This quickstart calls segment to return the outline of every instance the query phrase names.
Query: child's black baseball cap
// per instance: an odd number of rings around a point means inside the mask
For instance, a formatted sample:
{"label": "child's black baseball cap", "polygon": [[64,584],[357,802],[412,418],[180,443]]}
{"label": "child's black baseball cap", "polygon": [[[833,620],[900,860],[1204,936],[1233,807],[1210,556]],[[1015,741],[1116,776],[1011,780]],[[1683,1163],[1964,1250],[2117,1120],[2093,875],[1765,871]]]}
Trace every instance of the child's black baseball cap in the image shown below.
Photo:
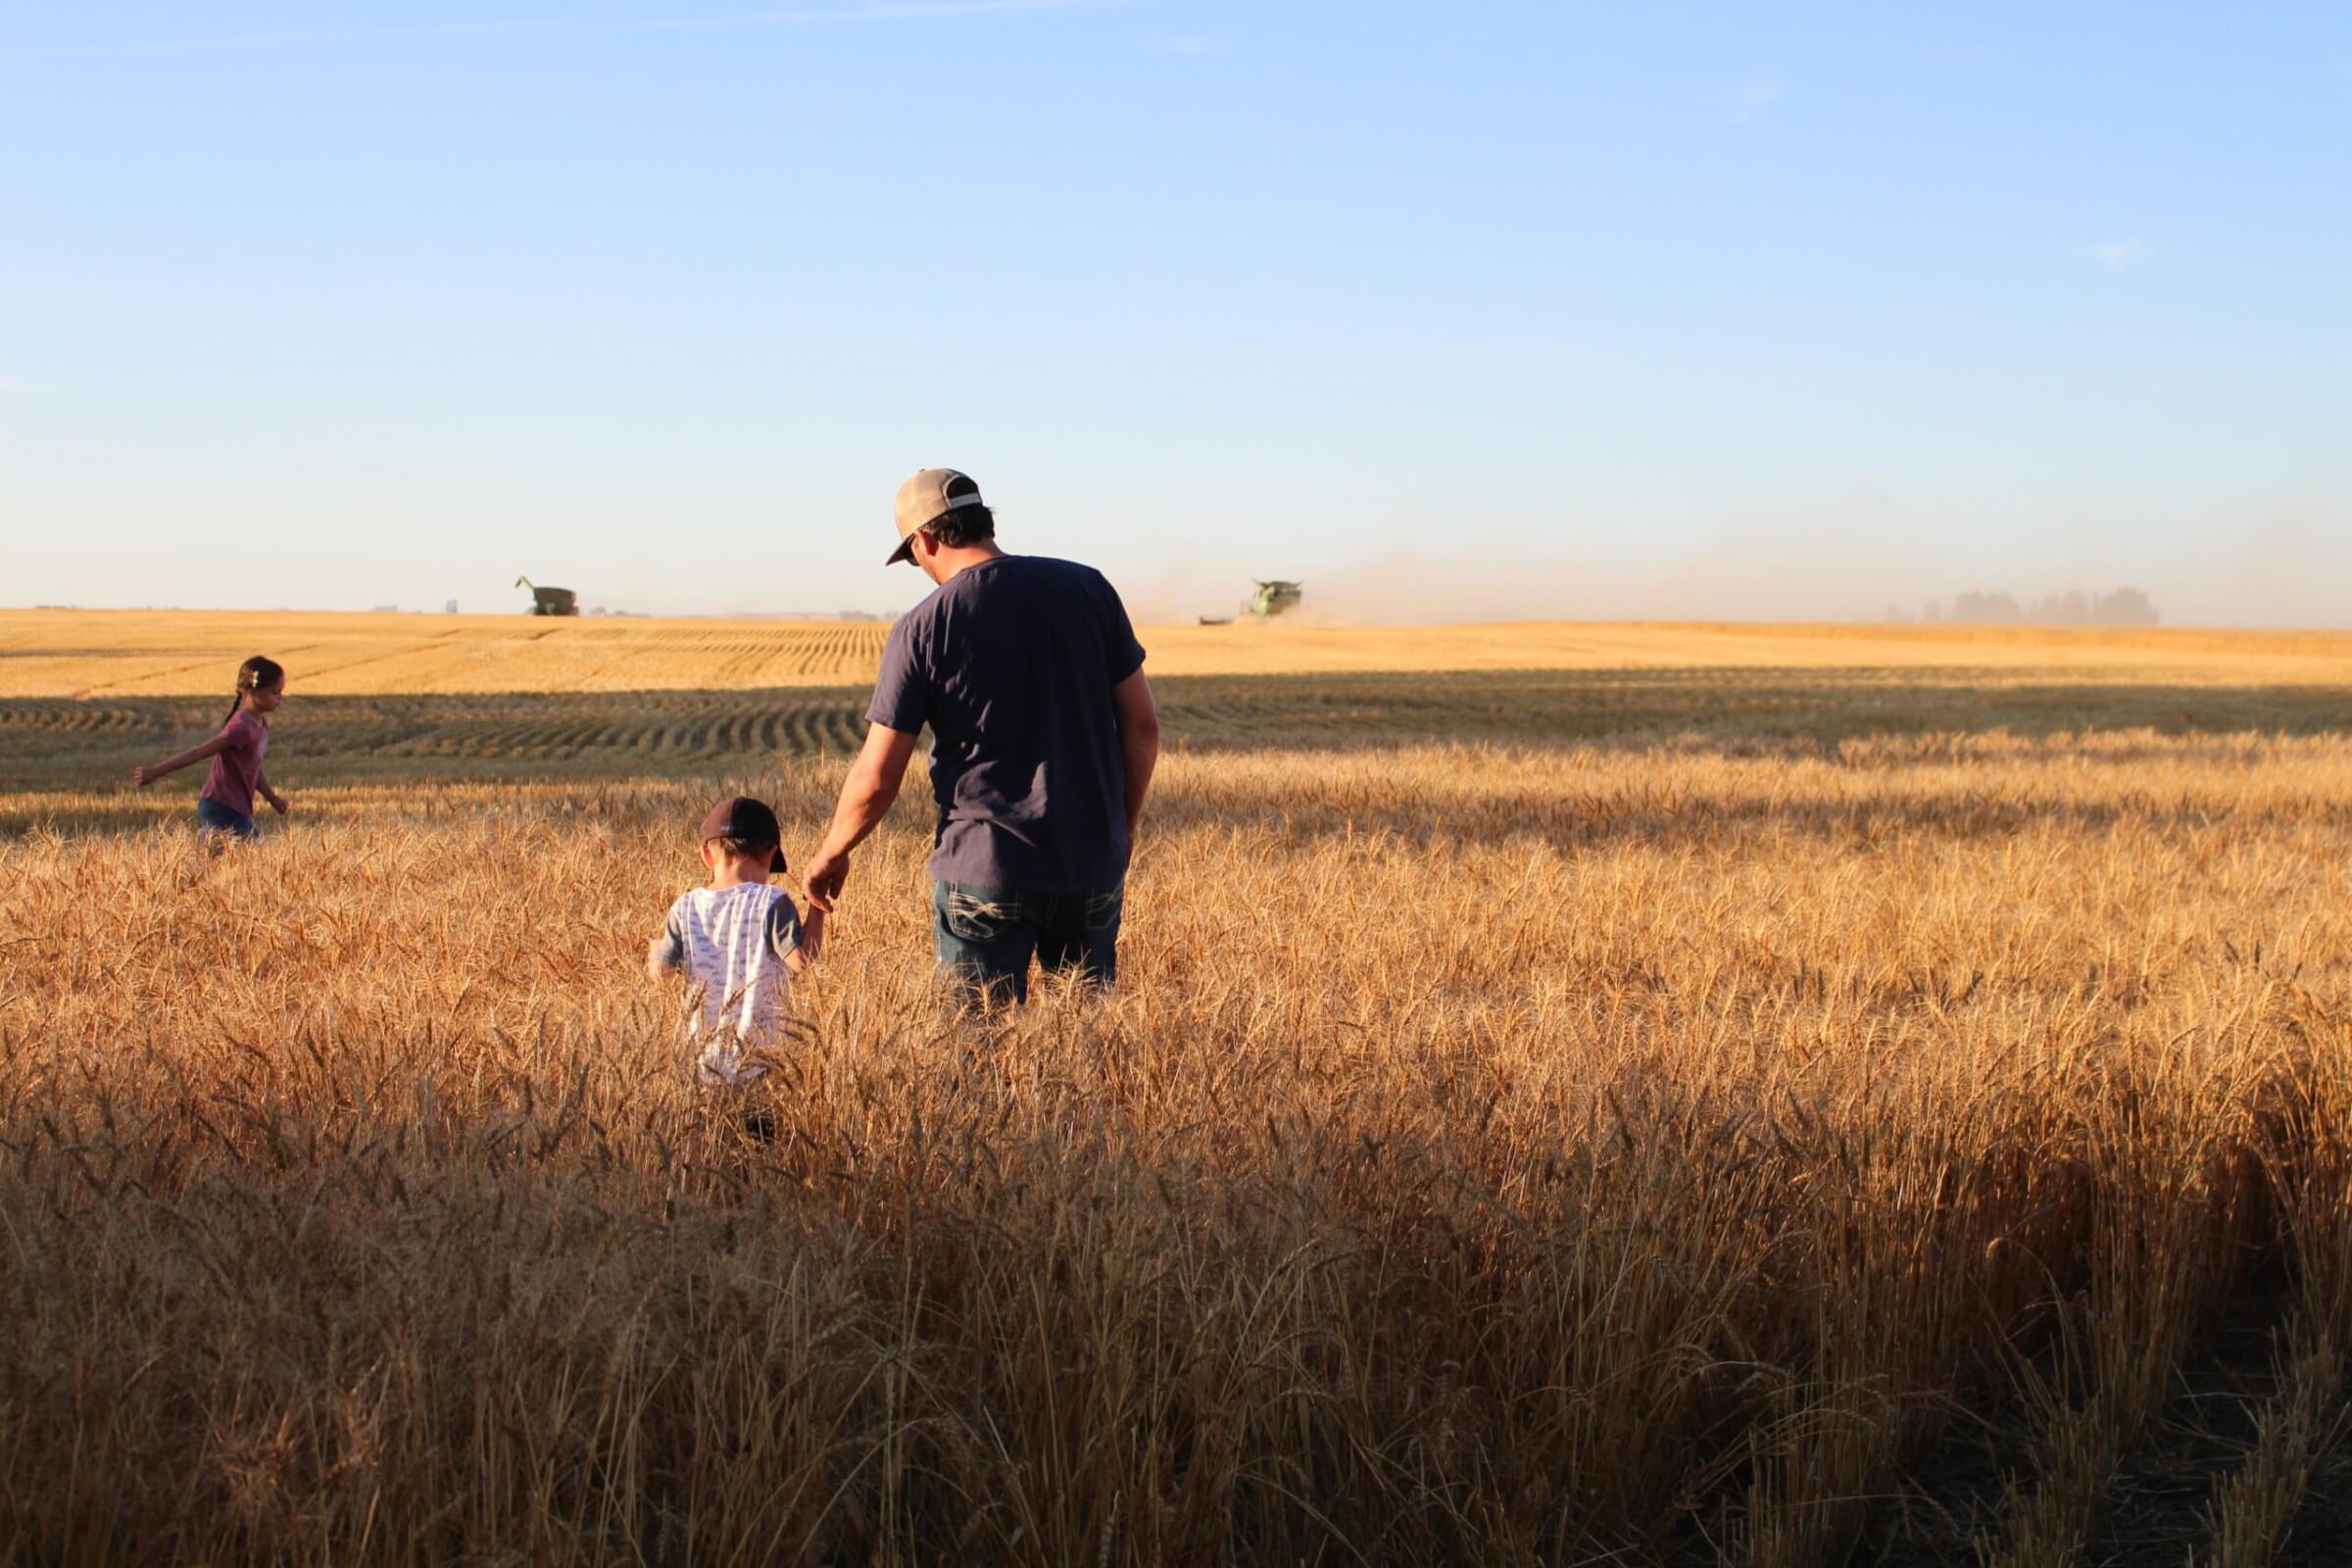
{"label": "child's black baseball cap", "polygon": [[780,828],[776,817],[768,806],[755,798],[738,796],[714,806],[703,819],[701,841],[705,843],[717,838],[735,839],[751,845],[765,843],[775,847],[770,865],[771,872],[782,873],[788,868],[780,847]]}

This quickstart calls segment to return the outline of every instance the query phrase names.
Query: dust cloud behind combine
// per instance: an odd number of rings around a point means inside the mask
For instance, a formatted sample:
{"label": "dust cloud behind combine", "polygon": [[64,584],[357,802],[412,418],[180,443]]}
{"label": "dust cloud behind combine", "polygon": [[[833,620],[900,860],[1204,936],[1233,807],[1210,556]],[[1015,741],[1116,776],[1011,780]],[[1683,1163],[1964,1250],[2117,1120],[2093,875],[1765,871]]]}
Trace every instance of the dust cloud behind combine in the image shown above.
{"label": "dust cloud behind combine", "polygon": [[2093,595],[2129,585],[2147,592],[2170,626],[2328,629],[2352,624],[2352,504],[2322,496],[2278,506],[2249,518],[2223,520],[2197,545],[2096,549],[2059,543],[2039,559],[1997,537],[1986,543],[1941,527],[1904,532],[1878,519],[1721,534],[1697,544],[1645,554],[1636,548],[1581,553],[1533,528],[1502,537],[1481,531],[1453,544],[1434,525],[1419,546],[1348,555],[1271,544],[1264,559],[1234,564],[1187,556],[1118,580],[1141,621],[1174,622],[1235,613],[1256,571],[1304,579],[1307,602],[1290,617],[1306,624],[1393,626],[1485,620],[1691,620],[1847,621],[1920,617],[1929,606],[1970,591],[2013,593],[2022,603],[2075,590]]}

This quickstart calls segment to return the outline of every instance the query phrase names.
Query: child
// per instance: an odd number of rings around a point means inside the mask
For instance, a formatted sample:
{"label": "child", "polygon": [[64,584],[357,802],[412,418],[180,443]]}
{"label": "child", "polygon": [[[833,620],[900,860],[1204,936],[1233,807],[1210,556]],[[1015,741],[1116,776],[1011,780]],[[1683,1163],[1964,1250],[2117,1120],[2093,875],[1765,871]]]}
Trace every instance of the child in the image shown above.
{"label": "child", "polygon": [[786,868],[777,819],[766,804],[738,796],[711,808],[702,824],[702,858],[710,874],[710,885],[683,893],[669,908],[663,932],[648,950],[648,973],[660,982],[681,971],[699,990],[699,1010],[689,1028],[699,1047],[696,1075],[705,1083],[745,1084],[762,1075],[764,1068],[747,1058],[752,1051],[776,1041],[792,974],[802,972],[821,948],[823,913],[811,908],[805,921],[786,893],[767,879]]}
{"label": "child", "polygon": [[263,764],[269,738],[268,716],[283,702],[285,673],[277,662],[254,655],[238,666],[233,705],[220,732],[210,740],[157,765],[133,768],[134,784],[143,787],[161,777],[209,758],[213,761],[196,805],[200,831],[226,834],[242,842],[259,839],[253,812],[256,793],[282,815],[289,809],[285,798],[270,786]]}

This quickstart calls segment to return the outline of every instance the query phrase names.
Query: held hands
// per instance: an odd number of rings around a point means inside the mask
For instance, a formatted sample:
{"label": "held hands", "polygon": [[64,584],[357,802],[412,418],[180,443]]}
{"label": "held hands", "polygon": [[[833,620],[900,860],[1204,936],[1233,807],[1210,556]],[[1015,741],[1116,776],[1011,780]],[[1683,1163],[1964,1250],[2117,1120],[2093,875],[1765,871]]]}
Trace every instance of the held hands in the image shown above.
{"label": "held hands", "polygon": [[799,949],[808,960],[813,961],[820,958],[824,942],[826,917],[823,909],[811,906],[803,917],[802,932]]}
{"label": "held hands", "polygon": [[849,874],[851,858],[846,851],[827,854],[821,853],[808,864],[804,877],[804,893],[812,909],[820,913],[831,911]]}

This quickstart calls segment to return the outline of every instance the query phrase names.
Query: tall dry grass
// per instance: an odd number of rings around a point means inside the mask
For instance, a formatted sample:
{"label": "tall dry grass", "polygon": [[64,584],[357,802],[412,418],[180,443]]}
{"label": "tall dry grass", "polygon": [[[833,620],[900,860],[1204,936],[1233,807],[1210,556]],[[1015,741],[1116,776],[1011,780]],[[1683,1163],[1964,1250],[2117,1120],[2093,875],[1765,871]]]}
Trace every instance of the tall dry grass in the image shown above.
{"label": "tall dry grass", "polygon": [[[769,1089],[779,1136],[760,1146],[687,1077],[668,1000],[641,978],[642,945],[695,866],[690,827],[718,781],[321,790],[260,851],[204,860],[176,831],[29,833],[0,854],[0,1541],[21,1561],[1565,1562],[2069,1559],[2097,1549],[2129,1456],[2164,1427],[2179,1371],[2225,1323],[2275,1316],[2280,1372],[2254,1438],[2222,1454],[2192,1544],[2254,1562],[2289,1529],[2328,1445],[2352,1313],[2351,743],[2130,734],[2031,741],[1948,735],[1816,748],[1440,749],[1171,758],[1131,887],[1121,988],[1099,1002],[1061,992],[989,1025],[956,1022],[928,988],[919,814],[907,806],[866,856]],[[795,763],[745,783],[781,800],[796,856],[813,843],[834,774]],[[105,822],[112,798],[58,799],[77,821]]]}

